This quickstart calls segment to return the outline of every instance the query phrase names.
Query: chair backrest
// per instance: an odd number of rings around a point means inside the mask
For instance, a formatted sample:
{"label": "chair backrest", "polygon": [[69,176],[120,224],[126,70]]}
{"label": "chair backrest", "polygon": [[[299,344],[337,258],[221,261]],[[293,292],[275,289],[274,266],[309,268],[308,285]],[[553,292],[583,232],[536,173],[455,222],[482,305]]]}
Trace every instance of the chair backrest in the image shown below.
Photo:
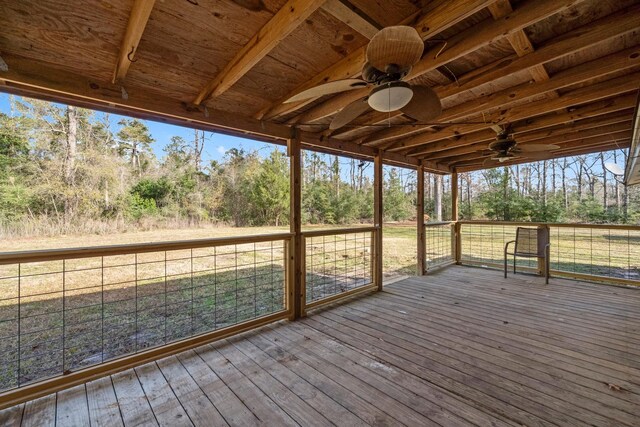
{"label": "chair backrest", "polygon": [[515,253],[519,254],[533,256],[542,256],[544,253],[544,248],[541,248],[539,243],[542,236],[539,236],[541,229],[536,228],[518,227],[516,233]]}

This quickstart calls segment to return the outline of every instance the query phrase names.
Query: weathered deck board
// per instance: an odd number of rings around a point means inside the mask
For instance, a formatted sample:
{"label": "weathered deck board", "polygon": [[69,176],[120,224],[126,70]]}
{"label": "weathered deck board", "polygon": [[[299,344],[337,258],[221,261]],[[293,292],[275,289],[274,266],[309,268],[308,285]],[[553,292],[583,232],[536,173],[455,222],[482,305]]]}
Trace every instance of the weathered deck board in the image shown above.
{"label": "weathered deck board", "polygon": [[386,286],[385,291],[319,310],[300,322],[277,324],[190,351],[1,411],[0,424],[9,426],[50,425],[97,425],[101,426],[156,425],[442,425],[544,426],[549,425],[638,426],[640,412],[640,290],[555,279],[545,286],[541,278],[521,274],[504,279],[499,272],[466,267],[450,267],[425,277],[409,278]]}

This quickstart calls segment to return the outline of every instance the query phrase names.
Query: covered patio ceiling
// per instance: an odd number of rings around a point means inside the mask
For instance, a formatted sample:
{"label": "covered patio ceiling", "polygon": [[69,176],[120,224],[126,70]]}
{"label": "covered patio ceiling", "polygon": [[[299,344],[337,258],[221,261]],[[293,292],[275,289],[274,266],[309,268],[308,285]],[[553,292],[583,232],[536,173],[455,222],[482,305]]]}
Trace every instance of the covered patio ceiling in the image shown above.
{"label": "covered patio ceiling", "polygon": [[[381,151],[384,162],[444,173],[483,169],[487,145],[496,138],[496,125],[510,125],[519,144],[557,144],[550,158],[630,147],[640,76],[640,0],[398,0],[382,2],[363,0],[66,0],[25,0],[0,4],[0,91],[62,102],[154,120],[283,143],[289,138],[299,138],[305,148],[368,158]],[[332,117],[351,102],[367,95],[367,88],[295,103],[282,103],[294,94],[324,82],[361,75],[367,43],[380,28],[401,24],[413,26],[425,42],[425,52],[408,76],[410,83],[431,86],[442,100],[443,114],[432,123],[418,123],[399,112],[368,112],[343,129],[329,130]]]}

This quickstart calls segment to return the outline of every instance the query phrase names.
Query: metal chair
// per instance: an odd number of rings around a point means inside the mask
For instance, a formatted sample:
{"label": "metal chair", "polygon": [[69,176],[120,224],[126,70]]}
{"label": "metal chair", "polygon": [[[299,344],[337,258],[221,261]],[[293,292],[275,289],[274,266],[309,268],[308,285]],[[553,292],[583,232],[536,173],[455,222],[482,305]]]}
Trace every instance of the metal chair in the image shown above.
{"label": "metal chair", "polygon": [[[507,255],[513,255],[513,271],[516,275],[516,256],[522,257],[544,259],[544,266],[545,284],[549,284],[550,270],[550,247],[548,230],[544,228],[534,228],[518,227],[516,233],[516,240],[510,241],[505,244],[504,253],[504,277],[507,278]],[[511,243],[515,243],[515,249],[512,253],[507,251]]]}

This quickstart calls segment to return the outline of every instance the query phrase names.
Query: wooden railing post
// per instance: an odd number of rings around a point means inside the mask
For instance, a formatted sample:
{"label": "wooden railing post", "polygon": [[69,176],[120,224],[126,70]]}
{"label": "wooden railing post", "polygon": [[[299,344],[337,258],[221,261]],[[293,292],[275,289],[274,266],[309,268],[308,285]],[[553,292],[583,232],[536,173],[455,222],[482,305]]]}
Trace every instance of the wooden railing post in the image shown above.
{"label": "wooden railing post", "polygon": [[290,308],[290,320],[298,319],[304,315],[304,289],[303,252],[301,228],[301,149],[300,140],[296,134],[288,141],[288,153],[290,160],[290,230],[293,235],[291,242],[291,249],[289,253],[290,282],[288,285]]}
{"label": "wooden railing post", "polygon": [[426,242],[424,216],[424,175],[425,171],[423,166],[419,166],[417,170],[417,275],[425,275]]}
{"label": "wooden railing post", "polygon": [[382,228],[383,218],[383,203],[382,199],[383,195],[383,168],[381,151],[378,151],[374,159],[374,224],[377,228],[375,235],[374,269],[374,282],[379,290],[383,290],[383,266],[382,262],[383,244],[383,232]]}
{"label": "wooden railing post", "polygon": [[458,173],[454,171],[451,176],[452,217],[451,219],[454,223],[452,230],[452,254],[456,264],[461,265],[461,225],[459,222],[459,208],[458,185],[459,181],[458,177]]}

